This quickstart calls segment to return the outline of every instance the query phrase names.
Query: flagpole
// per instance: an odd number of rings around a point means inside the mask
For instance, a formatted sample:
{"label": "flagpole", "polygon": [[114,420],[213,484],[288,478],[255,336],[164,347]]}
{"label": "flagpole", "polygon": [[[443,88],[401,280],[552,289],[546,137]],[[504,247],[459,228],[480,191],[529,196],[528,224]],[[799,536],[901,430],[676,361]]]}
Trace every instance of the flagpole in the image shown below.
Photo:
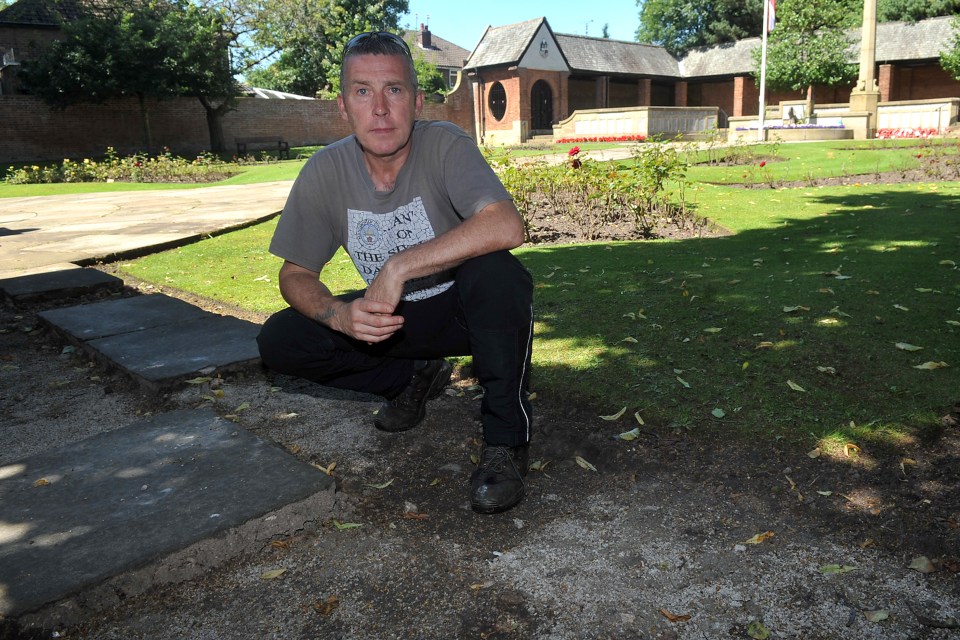
{"label": "flagpole", "polygon": [[766,101],[765,88],[766,80],[767,46],[769,18],[769,0],[763,0],[763,15],[762,38],[761,61],[761,73],[759,95],[759,109],[758,142],[764,142],[764,137]]}

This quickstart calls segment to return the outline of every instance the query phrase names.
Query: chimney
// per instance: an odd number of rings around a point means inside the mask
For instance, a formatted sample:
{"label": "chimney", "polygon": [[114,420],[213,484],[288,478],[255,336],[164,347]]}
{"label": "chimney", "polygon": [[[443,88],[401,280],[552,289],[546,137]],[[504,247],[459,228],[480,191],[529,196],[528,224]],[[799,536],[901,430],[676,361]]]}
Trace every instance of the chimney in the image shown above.
{"label": "chimney", "polygon": [[428,26],[425,26],[422,22],[420,26],[419,40],[419,44],[421,48],[426,49],[432,49],[431,33]]}

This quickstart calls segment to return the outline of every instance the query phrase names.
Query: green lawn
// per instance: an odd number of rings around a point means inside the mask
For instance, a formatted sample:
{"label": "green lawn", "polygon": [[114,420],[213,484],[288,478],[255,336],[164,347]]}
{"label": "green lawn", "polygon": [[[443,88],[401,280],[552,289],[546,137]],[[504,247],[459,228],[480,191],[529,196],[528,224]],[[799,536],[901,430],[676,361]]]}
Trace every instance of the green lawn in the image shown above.
{"label": "green lawn", "polygon": [[[517,253],[535,276],[537,316],[533,387],[541,401],[577,402],[604,416],[627,410],[615,424],[598,420],[598,426],[616,433],[636,426],[634,414],[659,427],[739,436],[761,442],[785,441],[801,446],[835,446],[848,441],[888,446],[936,437],[940,418],[960,397],[960,182],[934,182],[894,185],[741,189],[729,185],[746,171],[740,166],[690,168],[696,181],[686,196],[698,212],[734,233],[727,237],[520,248]],[[280,262],[265,250],[276,221],[122,264],[123,271],[158,285],[188,291],[263,313],[283,307],[275,281]],[[755,150],[767,163],[797,178],[897,170],[937,150],[879,143],[863,144],[782,145]],[[361,285],[346,257],[339,253],[326,270],[335,291],[347,291]]]}

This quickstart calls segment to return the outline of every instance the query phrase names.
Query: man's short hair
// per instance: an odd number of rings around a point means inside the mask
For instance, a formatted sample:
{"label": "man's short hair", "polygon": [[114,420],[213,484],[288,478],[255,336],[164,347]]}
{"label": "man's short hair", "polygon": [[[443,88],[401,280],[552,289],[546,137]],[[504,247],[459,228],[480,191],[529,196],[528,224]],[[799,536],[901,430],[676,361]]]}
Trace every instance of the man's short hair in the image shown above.
{"label": "man's short hair", "polygon": [[344,48],[340,70],[340,90],[342,94],[345,90],[346,72],[346,63],[349,58],[361,55],[392,55],[405,57],[409,78],[415,91],[418,87],[418,78],[411,52],[406,42],[399,36],[389,32],[377,31],[361,33],[355,36],[348,41]]}

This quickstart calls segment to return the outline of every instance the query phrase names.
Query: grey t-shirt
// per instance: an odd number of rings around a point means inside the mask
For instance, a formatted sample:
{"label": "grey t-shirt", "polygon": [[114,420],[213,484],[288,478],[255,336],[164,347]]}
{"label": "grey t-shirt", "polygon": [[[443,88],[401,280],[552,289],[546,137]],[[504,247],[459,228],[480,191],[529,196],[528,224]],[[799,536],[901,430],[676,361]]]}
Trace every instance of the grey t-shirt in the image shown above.
{"label": "grey t-shirt", "polygon": [[[362,151],[356,137],[352,135],[317,152],[303,168],[293,186],[270,245],[270,253],[318,273],[341,245],[345,248],[364,280],[370,285],[384,263],[391,255],[440,235],[494,202],[510,199],[509,194],[481,155],[475,144],[461,129],[447,122],[417,121],[414,128],[411,151],[397,178],[394,189],[388,192],[377,192],[363,160]],[[425,299],[446,290],[452,284],[452,273],[446,272],[407,282],[403,299],[411,300]]]}

